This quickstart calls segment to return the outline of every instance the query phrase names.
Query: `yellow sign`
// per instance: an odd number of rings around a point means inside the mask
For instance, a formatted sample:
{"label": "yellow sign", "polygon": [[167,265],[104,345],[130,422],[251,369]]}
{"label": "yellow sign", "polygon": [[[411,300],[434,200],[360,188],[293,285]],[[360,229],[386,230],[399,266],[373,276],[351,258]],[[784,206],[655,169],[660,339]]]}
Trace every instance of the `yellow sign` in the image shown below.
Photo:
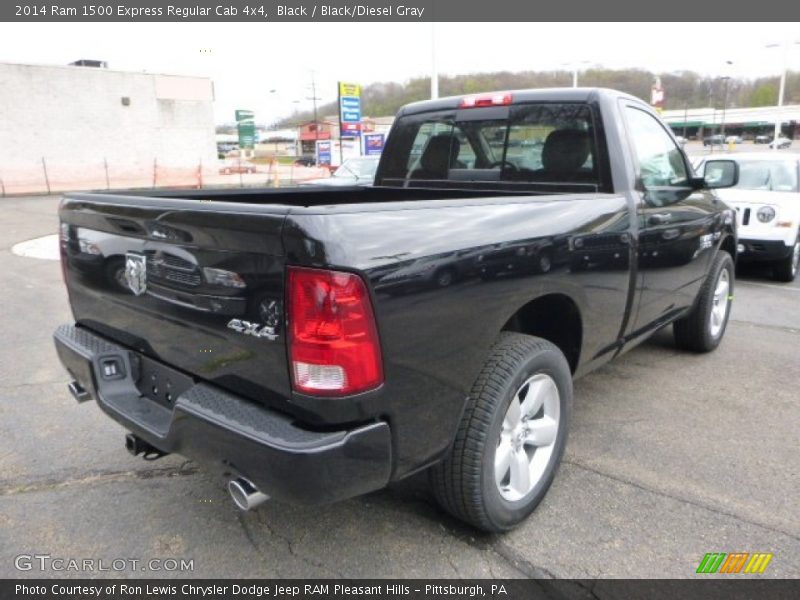
{"label": "yellow sign", "polygon": [[356,84],[347,83],[339,82],[339,93],[340,97],[360,97],[360,85]]}

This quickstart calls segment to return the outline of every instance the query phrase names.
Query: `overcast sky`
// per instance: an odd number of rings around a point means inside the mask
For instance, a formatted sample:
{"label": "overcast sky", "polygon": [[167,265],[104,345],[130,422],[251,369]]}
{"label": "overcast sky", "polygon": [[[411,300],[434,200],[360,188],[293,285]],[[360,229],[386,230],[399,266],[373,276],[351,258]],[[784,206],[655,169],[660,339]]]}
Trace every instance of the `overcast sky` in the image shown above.
{"label": "overcast sky", "polygon": [[[750,77],[780,73],[782,51],[763,47],[783,39],[800,40],[798,23],[625,23],[621,24],[457,23],[379,23],[253,23],[213,24],[195,23],[100,23],[94,24],[0,23],[0,62],[62,64],[81,58],[105,60],[112,69],[210,76],[214,80],[216,93],[215,112],[217,122],[232,121],[234,108],[255,109],[259,123],[290,114],[296,108],[310,108],[312,68],[322,102],[336,99],[336,82],[340,80],[366,84],[377,81],[401,81],[430,74],[433,38],[440,74],[450,74],[502,70],[566,70],[564,63],[589,61],[580,68],[596,65],[613,68],[639,67],[657,71],[694,70],[705,74]],[[800,69],[800,45],[794,45],[789,56],[789,68]]]}

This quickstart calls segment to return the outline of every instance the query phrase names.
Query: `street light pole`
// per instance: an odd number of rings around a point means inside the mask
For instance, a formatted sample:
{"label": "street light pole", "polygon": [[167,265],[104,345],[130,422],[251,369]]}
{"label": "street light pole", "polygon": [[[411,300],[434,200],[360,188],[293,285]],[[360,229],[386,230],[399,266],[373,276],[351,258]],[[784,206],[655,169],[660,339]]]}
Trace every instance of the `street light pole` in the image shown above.
{"label": "street light pole", "polygon": [[577,89],[578,85],[578,74],[579,66],[582,65],[589,64],[590,61],[576,61],[574,62],[565,62],[560,64],[560,66],[566,66],[571,68],[572,74],[572,87]]}
{"label": "street light pole", "polygon": [[438,99],[439,95],[439,91],[438,70],[436,58],[436,26],[435,22],[431,22],[431,74],[430,93],[431,99]]}
{"label": "street light pole", "polygon": [[722,117],[721,131],[722,141],[723,145],[725,143],[726,123],[726,113],[728,97],[728,92],[730,77],[726,76],[722,78],[724,82],[723,102]]}
{"label": "street light pole", "polygon": [[798,45],[800,41],[791,42],[787,40],[780,44],[769,44],[764,47],[771,48],[782,47],[782,67],[779,87],[779,91],[777,108],[774,128],[773,143],[773,150],[777,150],[778,146],[777,141],[782,132],[782,117],[785,89],[786,77],[788,65],[789,48],[791,43]]}
{"label": "street light pole", "polygon": [[689,104],[687,100],[685,103],[684,112],[683,134],[682,138],[686,139],[687,133],[688,108]]}

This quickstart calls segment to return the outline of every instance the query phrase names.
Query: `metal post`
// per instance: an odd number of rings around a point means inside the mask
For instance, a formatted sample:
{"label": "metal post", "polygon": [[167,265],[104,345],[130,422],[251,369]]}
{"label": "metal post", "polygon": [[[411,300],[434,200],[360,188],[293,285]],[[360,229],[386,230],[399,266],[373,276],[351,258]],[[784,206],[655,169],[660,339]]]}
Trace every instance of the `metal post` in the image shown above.
{"label": "metal post", "polygon": [[198,170],[198,189],[202,189],[203,187],[202,172],[202,158],[199,159]]}
{"label": "metal post", "polygon": [[2,178],[0,178],[0,196],[5,197],[5,190],[4,183]]}
{"label": "metal post", "polygon": [[110,181],[107,160],[104,156],[104,167],[106,183],[106,189],[110,191]]}
{"label": "metal post", "polygon": [[240,185],[240,187],[243,187],[243,179],[242,175],[241,160],[242,150],[240,147],[239,153],[237,158],[238,164],[238,170]]}
{"label": "metal post", "polygon": [[155,188],[157,183],[157,158],[154,158],[153,165],[153,182],[152,187]]}
{"label": "metal post", "polygon": [[577,89],[578,85],[578,68],[576,64],[573,69],[573,78],[572,87]]}
{"label": "metal post", "polygon": [[47,190],[47,194],[50,195],[51,191],[48,173],[47,171],[46,162],[44,157],[43,156],[41,160],[42,162],[43,169]]}

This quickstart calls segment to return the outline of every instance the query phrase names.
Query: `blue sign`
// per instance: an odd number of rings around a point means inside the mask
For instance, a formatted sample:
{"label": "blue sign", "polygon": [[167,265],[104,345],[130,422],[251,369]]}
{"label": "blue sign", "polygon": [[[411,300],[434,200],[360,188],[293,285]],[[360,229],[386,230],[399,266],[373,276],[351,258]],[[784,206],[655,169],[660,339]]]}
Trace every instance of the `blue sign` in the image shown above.
{"label": "blue sign", "polygon": [[357,123],[361,121],[361,105],[359,97],[342,97],[340,100],[341,122],[346,123]]}
{"label": "blue sign", "polygon": [[327,165],[331,165],[331,152],[332,146],[330,141],[317,141],[317,164],[320,166]]}
{"label": "blue sign", "polygon": [[373,155],[381,155],[384,145],[384,134],[380,133],[376,134],[364,134],[364,154],[368,156]]}

